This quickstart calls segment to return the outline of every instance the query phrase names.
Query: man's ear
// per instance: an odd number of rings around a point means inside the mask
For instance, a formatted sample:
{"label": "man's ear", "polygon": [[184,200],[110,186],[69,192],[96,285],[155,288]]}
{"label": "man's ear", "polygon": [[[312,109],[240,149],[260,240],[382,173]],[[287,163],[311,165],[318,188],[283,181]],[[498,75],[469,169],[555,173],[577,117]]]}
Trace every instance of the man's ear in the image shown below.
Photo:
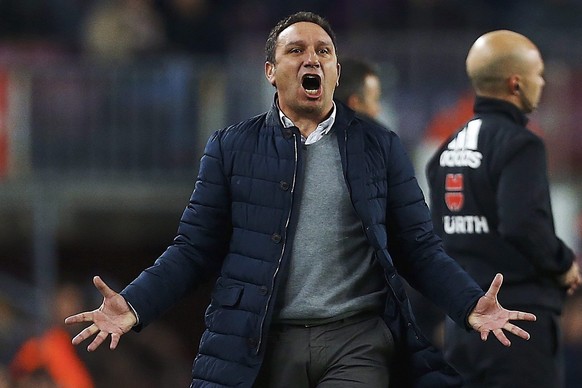
{"label": "man's ear", "polygon": [[338,61],[337,68],[338,78],[336,82],[336,87],[339,86],[340,82],[341,68],[341,66],[339,62]]}
{"label": "man's ear", "polygon": [[275,65],[268,61],[266,62],[265,63],[265,75],[267,79],[271,85],[276,86],[275,77]]}
{"label": "man's ear", "polygon": [[509,93],[512,94],[519,94],[520,90],[521,77],[517,74],[512,74],[507,80],[507,88]]}

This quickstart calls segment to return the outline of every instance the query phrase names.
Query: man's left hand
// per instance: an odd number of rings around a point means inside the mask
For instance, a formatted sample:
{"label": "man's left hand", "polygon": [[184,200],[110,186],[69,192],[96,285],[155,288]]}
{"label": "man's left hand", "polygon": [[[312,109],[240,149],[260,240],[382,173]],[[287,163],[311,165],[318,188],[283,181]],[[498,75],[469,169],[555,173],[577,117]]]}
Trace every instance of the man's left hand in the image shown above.
{"label": "man's left hand", "polygon": [[531,337],[528,332],[509,322],[515,320],[536,321],[536,316],[530,313],[517,311],[511,311],[504,308],[499,304],[497,296],[503,281],[503,276],[498,273],[493,280],[489,289],[486,294],[479,299],[477,304],[468,317],[468,322],[473,329],[479,332],[482,340],[486,341],[491,331],[501,343],[506,346],[510,346],[512,342],[505,336],[504,329],[523,339],[527,340]]}

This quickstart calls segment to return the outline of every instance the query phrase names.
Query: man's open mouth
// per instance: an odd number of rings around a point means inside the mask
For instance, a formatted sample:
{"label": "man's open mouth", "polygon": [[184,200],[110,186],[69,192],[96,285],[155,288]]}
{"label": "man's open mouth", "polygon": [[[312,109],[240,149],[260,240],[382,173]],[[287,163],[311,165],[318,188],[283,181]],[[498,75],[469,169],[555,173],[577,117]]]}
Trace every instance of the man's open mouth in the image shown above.
{"label": "man's open mouth", "polygon": [[319,90],[321,85],[321,81],[320,76],[316,75],[309,74],[302,77],[302,85],[308,95],[315,95],[317,94]]}

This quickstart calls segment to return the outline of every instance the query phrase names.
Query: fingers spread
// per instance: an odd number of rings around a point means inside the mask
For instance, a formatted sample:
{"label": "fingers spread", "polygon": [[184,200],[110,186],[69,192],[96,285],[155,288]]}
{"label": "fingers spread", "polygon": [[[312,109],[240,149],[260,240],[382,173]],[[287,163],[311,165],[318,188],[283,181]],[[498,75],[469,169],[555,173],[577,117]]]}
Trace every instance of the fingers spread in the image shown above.
{"label": "fingers spread", "polygon": [[121,336],[117,333],[113,333],[112,332],[111,337],[110,349],[113,350],[116,348],[119,342]]}
{"label": "fingers spread", "polygon": [[89,352],[96,350],[103,342],[107,337],[108,333],[104,331],[100,331],[95,338],[87,348]]}
{"label": "fingers spread", "polygon": [[515,325],[509,323],[505,325],[504,329],[521,338],[525,340],[529,340],[530,336],[528,332]]}
{"label": "fingers spread", "polygon": [[536,321],[537,317],[534,314],[525,312],[517,311],[510,311],[509,314],[509,320],[519,320],[532,321]]}
{"label": "fingers spread", "polygon": [[103,297],[107,298],[115,296],[116,293],[98,276],[94,276],[93,281],[95,286],[99,291],[102,295]]}
{"label": "fingers spread", "polygon": [[93,312],[81,312],[83,313],[76,314],[72,316],[67,317],[64,322],[66,323],[64,324],[71,324],[83,322],[92,322],[93,320]]}
{"label": "fingers spread", "polygon": [[76,335],[72,340],[73,345],[77,345],[96,333],[99,330],[95,324],[93,324],[83,330],[77,335]]}
{"label": "fingers spread", "polygon": [[493,332],[497,339],[505,346],[509,347],[511,344],[511,343],[503,331],[504,330],[498,329],[497,329],[493,331]]}
{"label": "fingers spread", "polygon": [[496,296],[498,293],[503,281],[503,275],[499,273],[497,274],[496,274],[491,284],[489,289],[486,294],[490,296]]}

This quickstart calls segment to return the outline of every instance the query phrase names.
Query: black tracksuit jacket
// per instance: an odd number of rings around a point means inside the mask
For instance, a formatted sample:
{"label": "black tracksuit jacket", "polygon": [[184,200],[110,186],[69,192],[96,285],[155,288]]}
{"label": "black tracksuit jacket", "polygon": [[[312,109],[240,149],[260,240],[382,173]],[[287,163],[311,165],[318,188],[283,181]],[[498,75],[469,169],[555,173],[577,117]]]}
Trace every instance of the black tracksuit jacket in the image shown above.
{"label": "black tracksuit jacket", "polygon": [[566,290],[558,285],[557,277],[568,270],[574,258],[573,252],[556,236],[551,206],[544,144],[541,138],[526,128],[527,118],[516,106],[501,100],[477,97],[474,108],[475,116],[442,145],[427,165],[432,213],[435,230],[443,239],[446,251],[462,265],[477,281],[480,286],[486,290],[497,272],[504,274],[504,284],[498,299],[504,307],[535,306],[560,312]]}

